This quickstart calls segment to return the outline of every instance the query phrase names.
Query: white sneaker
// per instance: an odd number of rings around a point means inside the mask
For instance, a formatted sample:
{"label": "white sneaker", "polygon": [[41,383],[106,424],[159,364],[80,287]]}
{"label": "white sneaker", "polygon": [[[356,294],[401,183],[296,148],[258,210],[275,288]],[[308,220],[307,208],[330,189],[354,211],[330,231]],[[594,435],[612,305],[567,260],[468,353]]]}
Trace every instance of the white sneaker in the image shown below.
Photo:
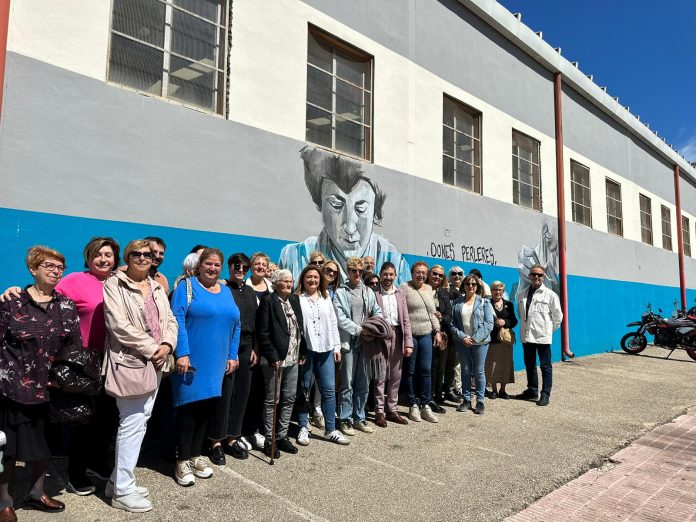
{"label": "white sneaker", "polygon": [[264,449],[265,441],[265,437],[262,435],[257,431],[251,437],[251,443],[254,447],[255,448],[259,450],[263,450]]}
{"label": "white sneaker", "polygon": [[336,428],[334,431],[325,433],[324,438],[329,441],[341,445],[349,445],[351,441],[338,430]]}
{"label": "white sneaker", "polygon": [[309,444],[309,433],[307,428],[305,427],[301,427],[298,435],[296,441],[297,439],[297,444],[303,446],[308,446]]}
{"label": "white sneaker", "polygon": [[196,481],[196,477],[194,475],[192,471],[192,466],[191,461],[186,460],[182,461],[178,461],[176,464],[175,474],[176,482],[180,485],[186,487],[194,485]]}
{"label": "white sneaker", "polygon": [[238,444],[244,449],[249,452],[252,448],[252,447],[251,443],[245,438],[247,437],[241,437],[237,439]]}
{"label": "white sneaker", "polygon": [[412,405],[409,410],[409,418],[414,422],[421,422],[421,413],[418,406],[416,405]]}
{"label": "white sneaker", "polygon": [[420,410],[420,417],[424,420],[428,422],[434,423],[438,423],[439,421],[437,417],[435,416],[430,407],[431,406],[425,405],[427,406],[423,406]]}
{"label": "white sneaker", "polygon": [[134,513],[142,513],[150,511],[153,507],[151,502],[147,499],[142,497],[137,492],[126,495],[116,496],[112,498],[111,503],[112,507]]}
{"label": "white sneaker", "polygon": [[[110,480],[108,480],[105,486],[105,490],[104,495],[108,498],[112,498],[114,495],[114,483]],[[136,486],[136,493],[144,498],[149,496],[149,491],[146,487]]]}
{"label": "white sneaker", "polygon": [[200,456],[194,458],[191,462],[191,471],[197,478],[201,478],[205,479],[210,478],[213,474],[213,469],[209,466],[207,464],[204,458]]}

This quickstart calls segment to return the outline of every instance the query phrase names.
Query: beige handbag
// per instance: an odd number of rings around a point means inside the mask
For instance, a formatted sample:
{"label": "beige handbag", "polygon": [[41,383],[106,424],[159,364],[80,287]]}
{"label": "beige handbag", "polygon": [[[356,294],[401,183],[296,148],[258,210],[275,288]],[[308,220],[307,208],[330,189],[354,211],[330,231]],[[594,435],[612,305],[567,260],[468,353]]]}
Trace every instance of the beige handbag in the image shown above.
{"label": "beige handbag", "polygon": [[515,345],[516,337],[514,332],[511,328],[503,327],[499,329],[498,338],[498,342],[509,345]]}

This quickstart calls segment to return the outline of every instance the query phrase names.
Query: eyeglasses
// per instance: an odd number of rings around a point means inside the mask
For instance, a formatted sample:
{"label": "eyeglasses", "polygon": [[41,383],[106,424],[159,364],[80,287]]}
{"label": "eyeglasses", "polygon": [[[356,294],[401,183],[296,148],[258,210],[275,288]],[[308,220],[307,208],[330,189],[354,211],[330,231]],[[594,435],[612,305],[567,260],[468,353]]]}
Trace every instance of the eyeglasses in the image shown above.
{"label": "eyeglasses", "polygon": [[326,262],[324,260],[318,259],[320,260],[316,260],[310,264],[313,264],[320,267]]}
{"label": "eyeglasses", "polygon": [[135,259],[136,258],[142,257],[146,259],[152,259],[153,255],[152,252],[140,252],[134,251],[129,253],[130,257]]}
{"label": "eyeglasses", "polygon": [[530,273],[530,277],[538,277],[542,278],[546,276],[545,275],[544,273]]}
{"label": "eyeglasses", "polygon": [[62,274],[67,267],[64,265],[58,265],[54,263],[48,262],[44,262],[39,265],[49,272],[56,271]]}
{"label": "eyeglasses", "polygon": [[349,272],[354,274],[357,273],[361,274],[361,276],[364,272],[364,270],[362,269],[351,268],[350,270],[349,268]]}
{"label": "eyeglasses", "polygon": [[379,281],[372,281],[367,283],[367,286],[372,287],[376,287],[379,283]]}
{"label": "eyeglasses", "polygon": [[334,275],[338,272],[337,271],[327,267],[328,268],[324,268],[324,273],[328,275]]}
{"label": "eyeglasses", "polygon": [[232,266],[233,270],[236,271],[241,271],[246,273],[249,269],[249,267],[250,266],[239,263],[234,263]]}
{"label": "eyeglasses", "polygon": [[455,277],[462,277],[464,274],[464,272],[460,271],[452,271],[451,273],[450,271],[450,276]]}

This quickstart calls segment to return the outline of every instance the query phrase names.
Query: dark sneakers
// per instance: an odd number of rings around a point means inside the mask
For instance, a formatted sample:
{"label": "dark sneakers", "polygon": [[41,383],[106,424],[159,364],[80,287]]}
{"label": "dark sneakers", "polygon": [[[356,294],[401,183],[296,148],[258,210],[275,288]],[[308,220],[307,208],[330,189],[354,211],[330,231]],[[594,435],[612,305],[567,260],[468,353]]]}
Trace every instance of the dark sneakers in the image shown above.
{"label": "dark sneakers", "polygon": [[[271,457],[271,443],[269,442],[264,444],[264,453],[267,457]],[[277,443],[276,444],[275,450],[273,453],[273,458],[276,459],[280,458],[281,454]]]}
{"label": "dark sneakers", "polygon": [[435,402],[432,402],[429,404],[431,409],[434,413],[440,414],[444,414],[446,413],[446,409],[442,406]]}
{"label": "dark sneakers", "polygon": [[457,406],[457,411],[460,412],[465,412],[471,409],[471,402],[466,400],[462,400],[462,401],[458,407]]}
{"label": "dark sneakers", "polygon": [[537,405],[540,406],[548,406],[549,404],[549,396],[547,395],[542,394],[540,399],[537,401]]}
{"label": "dark sneakers", "polygon": [[281,438],[276,441],[276,445],[277,449],[286,453],[293,454],[298,454],[298,448],[292,444],[288,438]]}
{"label": "dark sneakers", "polygon": [[483,402],[478,400],[475,408],[474,411],[475,414],[483,415],[485,410],[485,407]]}

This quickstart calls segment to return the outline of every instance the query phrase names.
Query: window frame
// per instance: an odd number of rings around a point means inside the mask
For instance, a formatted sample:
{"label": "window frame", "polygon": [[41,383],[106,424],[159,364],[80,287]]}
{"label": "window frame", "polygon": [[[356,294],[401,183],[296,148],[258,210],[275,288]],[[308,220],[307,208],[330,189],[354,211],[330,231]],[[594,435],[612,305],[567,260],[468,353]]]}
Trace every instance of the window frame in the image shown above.
{"label": "window frame", "polygon": [[[532,141],[536,145],[537,163],[531,162],[524,158],[512,152],[512,156],[513,160],[512,165],[513,170],[512,174],[513,190],[513,203],[523,208],[542,213],[543,209],[542,177],[541,152],[541,141],[536,139],[531,136],[513,128],[511,138],[511,144],[515,144],[515,134]],[[533,206],[528,206],[520,202],[520,191],[518,187],[520,183],[532,187],[532,205],[534,201],[534,189],[537,188],[533,183],[530,185],[519,180],[519,167],[515,170],[515,158],[519,161],[529,162],[532,167],[536,165],[538,172],[538,180],[539,208]],[[532,169],[532,176],[534,176],[533,167]]]}
{"label": "window frame", "polygon": [[[587,227],[592,228],[592,217],[591,194],[591,175],[590,168],[579,162],[572,159],[570,161],[571,200],[571,213],[573,222]],[[582,189],[587,189],[587,197],[590,204],[588,206],[576,201],[576,185]],[[588,186],[586,186],[575,180],[575,176],[576,168],[586,169]],[[576,214],[576,206],[581,207],[585,210],[589,222],[584,222],[578,221]]]}
{"label": "window frame", "polygon": [[688,217],[682,214],[682,241],[684,256],[687,257],[691,257],[691,240],[690,221]]}
{"label": "window frame", "polygon": [[[671,252],[673,252],[672,234],[671,223],[671,209],[665,205],[661,205],[661,214],[662,236],[662,248]],[[665,211],[667,215],[667,220],[665,220]],[[668,242],[669,247],[665,246]]]}
{"label": "window frame", "polygon": [[[442,162],[442,183],[448,186],[476,194],[483,195],[482,148],[482,112],[468,105],[443,92],[443,116],[442,121],[443,139]],[[464,160],[457,158],[456,150],[457,134],[461,134],[474,142],[474,162],[470,163]],[[473,173],[473,185],[472,189],[456,184],[457,178],[457,170],[456,166],[458,161],[471,166]],[[475,133],[478,137],[457,130],[456,115],[457,110],[467,114],[475,121]],[[444,118],[445,110],[448,103],[453,105],[454,127],[445,123]],[[451,159],[453,167],[452,174],[453,183],[448,183],[445,179],[445,158]],[[445,132],[452,132],[453,155],[446,154],[445,149]],[[478,163],[475,162],[478,157]]]}
{"label": "window frame", "polygon": [[[652,246],[654,238],[653,235],[652,208],[652,199],[639,192],[639,210],[641,234],[641,241],[644,243]],[[647,220],[650,228],[643,226],[643,216],[647,216]],[[643,208],[643,203],[647,201],[647,213]],[[649,235],[647,242],[644,233]]]}
{"label": "window frame", "polygon": [[[154,97],[203,112],[226,117],[227,105],[227,95],[229,88],[228,72],[229,58],[229,50],[228,41],[230,4],[229,0],[219,0],[220,14],[221,23],[214,22],[183,7],[175,5],[172,0],[152,0],[165,5],[163,48],[113,29],[114,17],[114,4],[116,0],[110,0],[109,31],[105,77],[105,83],[148,96]],[[171,50],[172,41],[171,36],[171,27],[174,10],[182,12],[217,28],[218,36],[216,43],[217,54],[215,67],[205,66],[213,69],[217,75],[215,108],[211,109],[194,103],[169,96],[167,91],[171,74],[169,70],[172,56],[195,63],[196,60]],[[162,78],[161,95],[145,90],[136,88],[123,83],[110,80],[113,35],[132,41],[163,53],[161,73]]]}
{"label": "window frame", "polygon": [[[621,184],[606,176],[605,181],[605,196],[607,220],[607,232],[618,237],[624,237],[623,221],[622,198]],[[610,198],[609,193],[608,188],[610,184],[615,185],[618,189],[620,199]],[[619,215],[614,215],[609,212],[610,207],[609,202],[610,199],[613,201],[618,202]],[[610,222],[610,218],[617,220],[620,229],[618,234],[617,232],[611,230]]]}
{"label": "window frame", "polygon": [[[374,112],[375,56],[337,37],[312,23],[308,23],[306,60],[306,72],[312,67],[331,76],[332,80],[331,105],[331,147],[309,140],[307,128],[307,107],[310,106],[327,113],[327,109],[310,102],[308,98],[309,83],[307,80],[307,87],[305,95],[305,141],[319,147],[337,154],[351,157],[361,161],[374,162]],[[370,96],[369,110],[363,106],[364,115],[362,122],[357,123],[364,129],[366,135],[364,141],[364,155],[362,156],[336,148],[336,100],[336,91],[337,79],[361,89]],[[336,49],[342,54],[357,61],[369,61],[369,88],[362,87],[338,76],[336,72],[336,60],[335,51],[332,52],[332,72],[327,71],[309,62],[310,40],[311,36]]]}

